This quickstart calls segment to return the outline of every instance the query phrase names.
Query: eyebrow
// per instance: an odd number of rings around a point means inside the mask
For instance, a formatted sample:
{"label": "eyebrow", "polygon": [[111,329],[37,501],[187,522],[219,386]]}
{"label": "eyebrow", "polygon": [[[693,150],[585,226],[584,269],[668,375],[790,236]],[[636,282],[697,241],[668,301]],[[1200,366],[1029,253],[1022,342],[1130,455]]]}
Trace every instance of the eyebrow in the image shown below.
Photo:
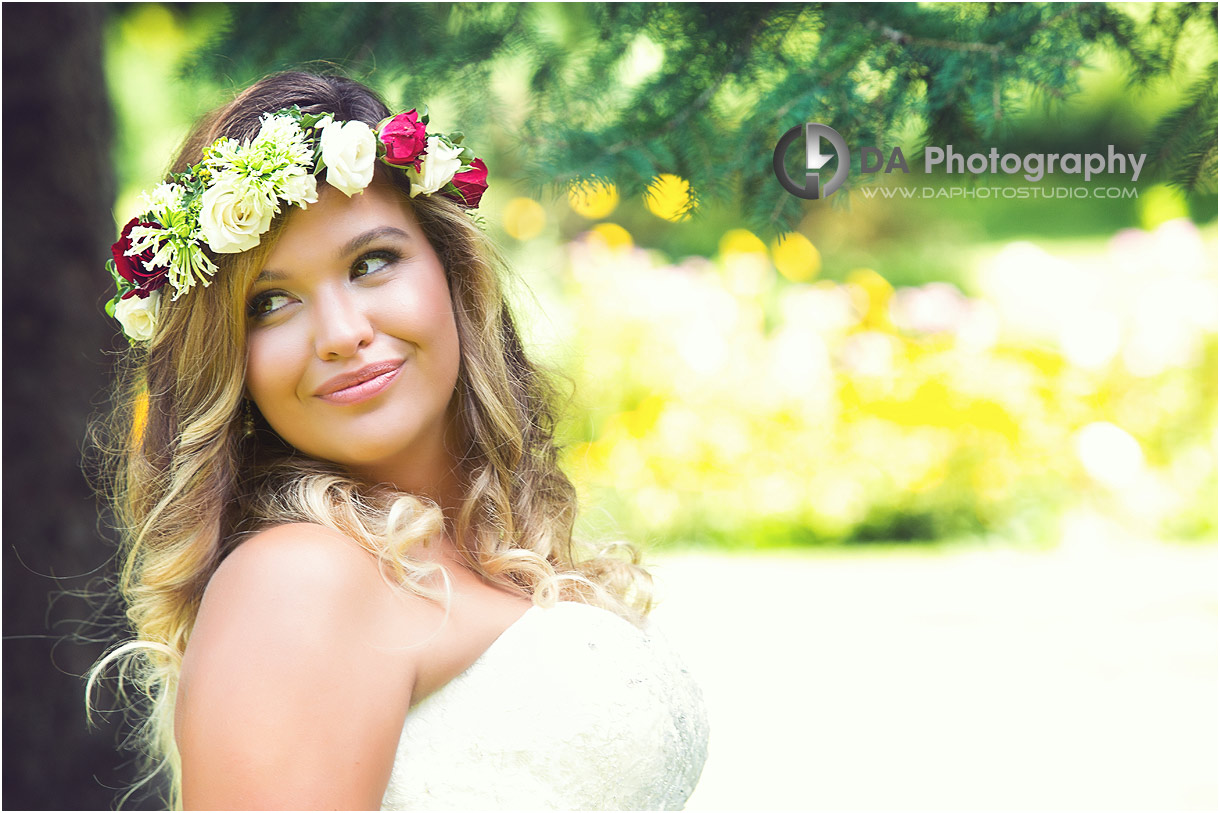
{"label": "eyebrow", "polygon": [[385,226],[372,229],[357,236],[344,245],[336,255],[340,259],[349,256],[371,243],[383,238],[394,237],[410,242],[412,238],[410,234],[399,228],[390,226]]}
{"label": "eyebrow", "polygon": [[[382,226],[367,231],[355,237],[342,246],[335,255],[340,260],[357,252],[368,245],[384,238],[397,238],[410,243],[412,239],[410,234],[400,228],[389,226]],[[255,283],[285,279],[288,275],[271,269],[263,269],[254,280]]]}

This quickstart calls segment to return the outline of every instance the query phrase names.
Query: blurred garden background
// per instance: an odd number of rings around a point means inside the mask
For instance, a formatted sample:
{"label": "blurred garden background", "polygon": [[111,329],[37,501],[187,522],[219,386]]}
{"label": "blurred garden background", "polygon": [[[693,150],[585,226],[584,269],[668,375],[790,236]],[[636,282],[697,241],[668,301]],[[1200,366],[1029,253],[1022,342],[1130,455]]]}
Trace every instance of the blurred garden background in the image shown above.
{"label": "blurred garden background", "polygon": [[[106,249],[197,117],[266,72],[289,68],[342,70],[383,91],[392,109],[426,103],[439,130],[463,130],[492,170],[480,213],[517,274],[512,293],[533,349],[571,385],[564,458],[583,498],[582,537],[635,541],[656,564],[665,600],[658,613],[704,683],[712,710],[712,756],[690,809],[1214,809],[1217,803],[1217,391],[1216,4],[564,5],[324,4],[4,5],[5,114],[5,613],[4,808],[107,808],[129,775],[113,751],[119,719],[85,732],[78,676],[117,631],[105,614],[83,633],[74,632],[93,609],[63,593],[107,574],[109,549],[78,467],[86,417],[102,399],[114,334],[104,315]],[[778,136],[803,121],[830,123],[854,145],[901,146],[913,172],[853,176],[832,198],[806,203],[780,189],[770,165]],[[925,175],[921,147],[950,144],[961,152],[1141,152],[1149,157],[1140,178]],[[1005,196],[1016,188],[1086,190],[1056,198]]]}

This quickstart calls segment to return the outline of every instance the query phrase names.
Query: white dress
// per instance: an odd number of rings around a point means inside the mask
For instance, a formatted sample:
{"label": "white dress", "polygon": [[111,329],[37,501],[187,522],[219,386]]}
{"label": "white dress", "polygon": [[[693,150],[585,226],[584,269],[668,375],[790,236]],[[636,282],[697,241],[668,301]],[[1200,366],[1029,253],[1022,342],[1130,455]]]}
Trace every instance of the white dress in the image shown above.
{"label": "white dress", "polygon": [[681,809],[696,785],[707,755],[708,725],[701,692],[674,651],[651,625],[642,630],[608,611],[579,603],[562,602],[549,609],[533,606],[503,634],[464,672],[409,711],[381,809],[527,809],[596,810]]}

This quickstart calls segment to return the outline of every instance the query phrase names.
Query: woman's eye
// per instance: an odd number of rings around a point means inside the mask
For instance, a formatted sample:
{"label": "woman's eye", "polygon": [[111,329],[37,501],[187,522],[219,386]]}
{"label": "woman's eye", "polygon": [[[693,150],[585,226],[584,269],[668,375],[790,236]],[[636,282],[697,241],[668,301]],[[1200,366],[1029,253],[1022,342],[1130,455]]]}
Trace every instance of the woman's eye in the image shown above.
{"label": "woman's eye", "polygon": [[254,318],[264,317],[278,310],[286,305],[291,298],[285,294],[270,292],[257,295],[252,299],[248,307],[248,314]]}
{"label": "woman's eye", "polygon": [[377,272],[390,264],[396,258],[379,253],[363,257],[354,264],[351,272],[353,277],[362,277]]}

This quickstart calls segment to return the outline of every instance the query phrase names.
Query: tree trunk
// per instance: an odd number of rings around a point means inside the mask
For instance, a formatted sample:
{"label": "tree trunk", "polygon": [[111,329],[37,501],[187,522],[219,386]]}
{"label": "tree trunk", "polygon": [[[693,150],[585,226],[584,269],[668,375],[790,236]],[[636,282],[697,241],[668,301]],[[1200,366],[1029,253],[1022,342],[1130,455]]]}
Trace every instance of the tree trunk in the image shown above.
{"label": "tree trunk", "polygon": [[4,208],[3,285],[3,450],[4,752],[3,807],[7,809],[109,809],[130,778],[116,749],[116,721],[90,732],[84,718],[82,675],[100,652],[104,642],[82,643],[77,634],[92,608],[63,591],[81,589],[112,573],[112,546],[99,526],[97,504],[82,472],[81,454],[88,417],[101,400],[111,370],[105,350],[119,346],[102,308],[111,285],[103,266],[115,234],[111,212],[115,188],[111,157],[112,119],[102,62],[102,34],[106,11],[101,4],[5,4],[3,8]]}

